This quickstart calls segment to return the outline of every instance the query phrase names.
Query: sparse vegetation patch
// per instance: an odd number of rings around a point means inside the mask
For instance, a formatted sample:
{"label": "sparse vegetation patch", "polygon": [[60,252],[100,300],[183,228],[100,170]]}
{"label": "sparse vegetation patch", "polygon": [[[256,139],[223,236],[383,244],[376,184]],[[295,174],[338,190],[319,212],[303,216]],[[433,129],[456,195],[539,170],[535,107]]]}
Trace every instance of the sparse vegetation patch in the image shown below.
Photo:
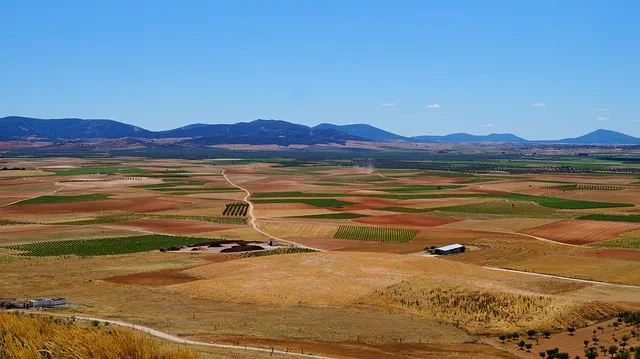
{"label": "sparse vegetation patch", "polygon": [[109,255],[142,252],[164,248],[187,246],[205,242],[215,242],[220,240],[204,238],[158,235],[150,235],[126,237],[108,238],[85,240],[74,240],[32,243],[6,246],[4,248],[25,252],[21,255],[32,256],[52,256],[71,255],[86,256]]}
{"label": "sparse vegetation patch", "polygon": [[397,243],[402,242],[407,242],[418,234],[419,230],[413,229],[388,228],[353,226],[340,226],[337,232],[335,233],[334,238],[339,239],[359,240],[372,241]]}
{"label": "sparse vegetation patch", "polygon": [[72,196],[60,196],[50,195],[42,196],[25,200],[18,203],[20,204],[50,204],[63,203],[84,202],[104,200],[109,199],[112,195],[99,193],[99,194],[78,195]]}

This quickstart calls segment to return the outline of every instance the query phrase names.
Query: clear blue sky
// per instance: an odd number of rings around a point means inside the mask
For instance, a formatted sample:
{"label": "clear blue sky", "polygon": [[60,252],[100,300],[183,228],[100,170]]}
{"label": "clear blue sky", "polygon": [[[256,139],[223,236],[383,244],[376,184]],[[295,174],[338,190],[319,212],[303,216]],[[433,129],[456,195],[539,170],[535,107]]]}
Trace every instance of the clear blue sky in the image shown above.
{"label": "clear blue sky", "polygon": [[0,0],[0,116],[108,118],[152,129],[168,129],[192,123],[232,123],[260,118],[285,120],[310,125],[321,123],[367,123],[405,135],[510,132],[532,139],[550,139],[578,135],[603,127],[640,136],[640,0],[462,0],[378,1],[374,0],[150,1]]}

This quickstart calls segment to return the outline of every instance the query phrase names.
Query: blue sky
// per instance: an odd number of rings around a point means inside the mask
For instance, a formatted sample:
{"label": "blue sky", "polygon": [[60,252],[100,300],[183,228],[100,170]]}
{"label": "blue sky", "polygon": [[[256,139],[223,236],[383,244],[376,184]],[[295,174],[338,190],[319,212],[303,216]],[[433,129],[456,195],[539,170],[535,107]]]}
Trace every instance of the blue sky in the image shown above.
{"label": "blue sky", "polygon": [[640,2],[633,0],[487,0],[391,1],[361,0],[165,1],[36,1],[0,0],[0,116],[108,118],[156,130],[172,128],[192,123],[232,123],[260,118],[285,120],[310,125],[321,123],[368,123],[403,135],[508,132],[532,139],[551,139],[577,135],[604,127],[640,137]]}

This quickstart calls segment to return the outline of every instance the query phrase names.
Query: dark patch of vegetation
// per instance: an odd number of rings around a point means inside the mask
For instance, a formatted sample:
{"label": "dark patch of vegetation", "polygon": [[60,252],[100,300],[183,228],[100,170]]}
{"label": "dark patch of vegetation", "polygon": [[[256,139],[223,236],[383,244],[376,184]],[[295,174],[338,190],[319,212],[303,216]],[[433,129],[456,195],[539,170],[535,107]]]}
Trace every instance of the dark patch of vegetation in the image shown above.
{"label": "dark patch of vegetation", "polygon": [[586,215],[578,217],[577,219],[588,220],[608,221],[623,222],[640,222],[640,214],[630,214],[626,215],[620,214],[621,215],[605,214],[589,214],[591,215]]}
{"label": "dark patch of vegetation", "polygon": [[356,204],[358,203],[352,202],[344,201],[331,198],[323,199],[308,199],[300,198],[302,199],[295,198],[297,199],[263,199],[253,200],[253,203],[258,204],[281,203],[302,203],[307,204],[318,207],[341,207]]}
{"label": "dark patch of vegetation", "polygon": [[287,218],[298,218],[319,219],[351,219],[365,217],[369,217],[366,215],[356,213],[341,212],[339,213],[322,214],[312,215],[292,216]]}
{"label": "dark patch of vegetation", "polygon": [[211,242],[215,240],[207,238],[203,238],[157,235],[150,235],[127,237],[107,238],[87,240],[74,240],[32,243],[6,246],[4,248],[26,252],[21,255],[32,256],[56,256],[69,255],[88,256],[109,255],[142,252],[166,248],[188,246],[206,241]]}
{"label": "dark patch of vegetation", "polygon": [[246,202],[235,202],[237,203],[233,203],[227,204],[226,203],[225,208],[222,213],[223,216],[246,216],[249,208],[249,204]]}
{"label": "dark patch of vegetation", "polygon": [[280,249],[270,250],[255,252],[246,253],[242,255],[243,258],[258,257],[273,255],[288,254],[303,253],[307,253],[318,252],[312,249],[295,247],[290,248],[284,248]]}
{"label": "dark patch of vegetation", "polygon": [[111,197],[111,195],[99,193],[99,194],[78,195],[72,196],[61,196],[47,195],[25,200],[18,203],[19,204],[52,204],[61,203],[84,202],[105,200]]}

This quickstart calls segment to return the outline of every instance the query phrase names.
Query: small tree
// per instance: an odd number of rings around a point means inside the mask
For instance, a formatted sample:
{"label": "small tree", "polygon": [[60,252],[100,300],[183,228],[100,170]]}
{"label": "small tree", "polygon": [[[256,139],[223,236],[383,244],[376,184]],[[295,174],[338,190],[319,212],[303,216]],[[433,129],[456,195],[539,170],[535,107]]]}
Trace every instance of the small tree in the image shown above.
{"label": "small tree", "polygon": [[533,329],[531,329],[527,331],[527,336],[528,334],[529,339],[533,339],[535,335],[536,336],[537,335],[537,331]]}
{"label": "small tree", "polygon": [[634,359],[640,359],[640,350],[636,350],[635,352]]}
{"label": "small tree", "polygon": [[525,348],[526,342],[525,344],[524,340],[521,340],[521,341],[517,343],[517,346],[521,349],[519,350],[523,350],[524,346]]}
{"label": "small tree", "polygon": [[602,353],[605,354],[606,354],[607,350],[607,348],[603,345],[602,344],[599,348]]}
{"label": "small tree", "polygon": [[548,330],[544,330],[542,333],[545,338],[548,339],[550,338],[551,332]]}
{"label": "small tree", "polygon": [[612,345],[608,348],[608,352],[611,356],[612,357],[617,353],[618,349],[618,347],[614,345]]}
{"label": "small tree", "polygon": [[504,344],[506,339],[506,335],[500,335],[499,338],[502,344]]}
{"label": "small tree", "polygon": [[530,343],[526,343],[528,344],[525,344],[526,349],[528,349],[525,351],[530,352],[531,348],[532,350],[533,345]]}
{"label": "small tree", "polygon": [[564,352],[560,352],[556,354],[556,358],[559,359],[569,359],[570,357],[568,353]]}
{"label": "small tree", "polygon": [[617,322],[613,322],[613,327],[616,329],[614,330],[618,330],[618,328],[620,324],[620,323],[616,321]]}
{"label": "small tree", "polygon": [[568,335],[573,336],[573,334],[575,331],[576,330],[575,327],[571,326],[567,328],[567,330],[570,334]]}
{"label": "small tree", "polygon": [[590,342],[589,340],[585,340],[583,341],[585,348],[587,348]]}
{"label": "small tree", "polygon": [[598,351],[594,348],[587,348],[589,349],[585,349],[585,357],[588,359],[594,359],[598,357],[599,356]]}
{"label": "small tree", "polygon": [[545,358],[546,356],[546,352],[542,351],[540,353],[539,351],[539,355],[541,358]]}

